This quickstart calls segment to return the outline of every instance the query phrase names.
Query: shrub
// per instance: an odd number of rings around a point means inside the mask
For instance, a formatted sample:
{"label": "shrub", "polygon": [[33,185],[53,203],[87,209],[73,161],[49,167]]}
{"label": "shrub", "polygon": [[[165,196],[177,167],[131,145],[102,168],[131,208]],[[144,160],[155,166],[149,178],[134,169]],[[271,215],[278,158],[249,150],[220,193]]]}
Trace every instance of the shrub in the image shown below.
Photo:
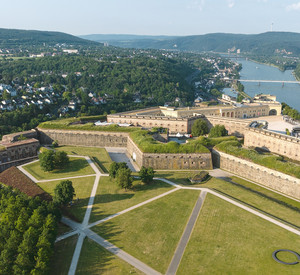
{"label": "shrub", "polygon": [[117,177],[117,182],[119,186],[120,187],[126,189],[124,190],[131,188],[132,184],[131,170],[128,168],[120,168],[119,170],[118,168],[116,179]]}
{"label": "shrub", "polygon": [[140,176],[143,183],[148,184],[153,181],[154,174],[155,172],[152,167],[147,168],[143,166],[142,166],[139,172],[139,176]]}
{"label": "shrub", "polygon": [[118,162],[113,162],[110,164],[109,171],[109,176],[112,178],[116,178],[118,170],[122,168],[128,168],[127,164],[124,162],[116,163]]}
{"label": "shrub", "polygon": [[55,167],[54,162],[54,157],[55,153],[51,150],[48,150],[40,154],[39,155],[40,165],[42,170],[45,171],[52,171],[54,168]]}
{"label": "shrub", "polygon": [[227,136],[227,131],[225,127],[223,126],[225,125],[214,125],[216,126],[212,127],[209,133],[209,137],[212,138],[218,137]]}
{"label": "shrub", "polygon": [[209,173],[206,171],[200,171],[199,173],[195,175],[191,178],[190,177],[190,181],[193,185],[194,184],[202,182],[207,181],[210,177]]}

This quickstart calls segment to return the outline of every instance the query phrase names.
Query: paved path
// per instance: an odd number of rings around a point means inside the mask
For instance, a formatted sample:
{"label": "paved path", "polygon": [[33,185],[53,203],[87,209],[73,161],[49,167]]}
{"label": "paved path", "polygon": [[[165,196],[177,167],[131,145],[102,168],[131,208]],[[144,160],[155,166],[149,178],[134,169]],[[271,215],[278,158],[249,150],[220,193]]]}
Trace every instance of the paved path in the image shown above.
{"label": "paved path", "polygon": [[[88,224],[94,202],[95,197],[97,190],[101,174],[94,163],[93,162],[89,157],[84,157],[92,168],[95,171],[96,175],[92,191],[89,200],[85,214],[82,224],[79,227],[77,224],[77,229],[85,228]],[[71,264],[69,270],[68,275],[74,275],[76,271],[77,266],[83,243],[84,239],[86,235],[84,232],[80,232],[80,233],[76,246],[73,256]]]}
{"label": "paved path", "polygon": [[[195,187],[181,186],[166,179],[159,178],[155,178],[171,185],[176,188],[169,191],[112,215],[103,219],[90,224],[88,224],[99,182],[101,176],[107,176],[107,174],[103,174],[98,170],[96,166],[89,157],[81,156],[75,156],[78,157],[85,158],[96,174],[74,177],[70,177],[65,179],[95,176],[95,180],[83,221],[81,224],[64,217],[62,218],[62,222],[69,226],[74,230],[58,237],[55,242],[60,241],[76,234],[79,235],[78,239],[69,270],[68,275],[73,275],[75,274],[84,239],[86,236],[105,248],[109,251],[135,267],[146,274],[154,275],[161,274],[145,264],[107,241],[102,238],[91,230],[89,229],[92,227],[142,206],[172,193],[181,189],[185,189],[201,191],[200,197],[197,201],[187,225],[176,250],[167,272],[167,274],[175,274],[179,265],[185,249],[201,209],[204,200],[207,193],[212,194],[255,215],[281,227],[291,232],[300,236],[300,231],[277,220],[266,215],[243,204],[207,188]],[[219,169],[215,169],[209,173],[218,178],[224,178],[232,176],[232,174]],[[44,182],[58,180],[62,179],[45,180],[39,181],[36,179],[21,166],[17,168],[35,182]],[[117,147],[117,152],[114,147],[111,152],[119,155]],[[132,165],[131,161],[126,155],[128,165]],[[135,171],[134,166],[131,170]],[[121,153],[123,158],[125,154]]]}
{"label": "paved path", "polygon": [[207,192],[208,191],[202,191],[197,201],[186,227],[177,247],[174,255],[168,269],[166,274],[169,275],[175,275],[179,266],[180,262],[182,258],[186,247],[189,241],[192,232],[198,218],[201,209],[205,199]]}
{"label": "paved path", "polygon": [[126,148],[110,147],[105,147],[105,148],[109,154],[112,160],[112,161],[119,162],[125,162],[130,169],[134,172],[139,171],[139,167],[134,163],[132,159],[127,156],[127,150]]}
{"label": "paved path", "polygon": [[161,198],[174,192],[178,190],[180,190],[180,188],[174,188],[174,189],[147,200],[143,202],[131,207],[117,213],[109,216],[105,218],[95,222],[88,225],[87,228],[90,228],[95,226],[99,224],[107,221],[120,215],[124,214],[137,208],[147,204]]}
{"label": "paved path", "polygon": [[88,229],[85,229],[84,231],[88,237],[106,249],[126,262],[130,264],[146,274],[151,275],[157,275],[161,274],[144,263],[127,253],[119,248],[115,246],[92,231]]}

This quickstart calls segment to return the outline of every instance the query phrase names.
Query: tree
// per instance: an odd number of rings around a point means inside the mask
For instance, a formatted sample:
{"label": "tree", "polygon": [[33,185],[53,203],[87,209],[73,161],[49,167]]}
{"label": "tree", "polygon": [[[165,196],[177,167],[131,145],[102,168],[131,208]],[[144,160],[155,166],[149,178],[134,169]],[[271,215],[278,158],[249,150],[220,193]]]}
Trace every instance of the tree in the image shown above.
{"label": "tree", "polygon": [[207,124],[203,119],[197,119],[192,126],[192,130],[191,134],[194,136],[199,136],[207,134],[209,131]]}
{"label": "tree", "polygon": [[109,168],[109,176],[112,178],[116,178],[118,170],[121,168],[128,168],[127,164],[124,162],[116,163],[118,162],[112,162]]}
{"label": "tree", "polygon": [[216,126],[212,127],[209,133],[209,137],[211,138],[216,137],[226,136],[228,134],[226,128],[225,129],[224,125],[214,125]]}
{"label": "tree", "polygon": [[64,180],[57,184],[54,190],[54,196],[53,201],[58,204],[63,205],[69,204],[68,203],[72,200],[75,195],[75,191],[72,185],[72,181],[68,180]]}
{"label": "tree", "polygon": [[151,182],[152,182],[154,175],[155,172],[152,167],[147,168],[143,166],[142,166],[139,172],[139,176],[140,176],[143,183],[148,184]]}
{"label": "tree", "polygon": [[62,151],[57,151],[54,156],[54,164],[55,168],[61,168],[66,167],[67,164],[69,164],[69,157],[68,157],[66,152]]}
{"label": "tree", "polygon": [[40,165],[42,170],[45,171],[52,171],[54,168],[55,167],[54,162],[55,153],[51,150],[47,150],[40,154],[39,155]]}
{"label": "tree", "polygon": [[118,168],[117,177],[116,175],[118,186],[125,189],[125,190],[130,188],[132,186],[132,182],[131,171],[129,168],[120,168],[119,170]]}

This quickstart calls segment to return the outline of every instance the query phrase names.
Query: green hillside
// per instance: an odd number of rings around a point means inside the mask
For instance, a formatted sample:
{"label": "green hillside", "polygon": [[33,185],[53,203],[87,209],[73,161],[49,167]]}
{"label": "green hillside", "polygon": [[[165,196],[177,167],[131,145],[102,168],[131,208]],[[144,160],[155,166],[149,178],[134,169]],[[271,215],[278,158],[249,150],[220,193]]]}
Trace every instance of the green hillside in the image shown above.
{"label": "green hillside", "polygon": [[[260,34],[250,34],[252,35],[242,34],[214,33],[210,34],[178,37],[167,37],[165,36],[161,37],[129,36],[131,37],[123,36],[102,36],[102,39],[107,38],[106,41],[115,46],[138,48],[172,49],[175,49],[185,51],[198,51],[202,52],[204,51],[225,52],[233,48],[240,49],[242,53],[246,53],[265,54],[269,55],[274,54],[276,49],[283,50],[283,49],[296,55],[300,54],[300,33],[282,32],[268,32]],[[100,42],[101,36],[94,35],[86,38],[98,40]]]}
{"label": "green hillside", "polygon": [[98,43],[87,40],[68,34],[59,32],[28,30],[6,29],[0,28],[0,47],[6,47],[10,48],[11,47],[24,46],[41,45],[45,43],[49,45],[60,43],[63,43],[75,45],[85,45],[83,46],[92,45],[101,45]]}

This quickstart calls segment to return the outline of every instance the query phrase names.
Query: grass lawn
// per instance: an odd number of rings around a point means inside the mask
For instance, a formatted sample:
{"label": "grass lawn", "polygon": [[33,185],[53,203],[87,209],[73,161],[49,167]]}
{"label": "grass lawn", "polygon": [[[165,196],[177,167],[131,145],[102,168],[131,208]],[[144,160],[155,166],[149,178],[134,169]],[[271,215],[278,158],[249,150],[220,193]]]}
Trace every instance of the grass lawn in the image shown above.
{"label": "grass lawn", "polygon": [[155,173],[155,177],[165,178],[173,182],[178,184],[189,185],[193,186],[195,185],[191,185],[190,181],[187,179],[190,178],[194,175],[196,175],[200,170],[196,171],[158,171]]}
{"label": "grass lawn", "polygon": [[[69,206],[64,209],[64,213],[63,214],[67,215],[79,222],[83,220],[85,213],[94,182],[95,178],[94,176],[90,176],[92,177],[79,178],[75,179],[71,179],[73,186],[75,190],[76,197],[75,198],[75,202],[70,208]],[[41,188],[47,192],[52,195],[54,194],[54,189],[57,184],[60,183],[60,180],[56,181],[44,182],[37,183]],[[78,198],[80,199],[77,203],[76,199]]]}
{"label": "grass lawn", "polygon": [[94,157],[99,165],[100,162],[100,167],[101,167],[104,173],[108,173],[109,167],[112,161],[108,153],[104,148],[91,147],[87,147],[67,146],[60,146],[54,149],[57,149],[55,150],[64,151],[68,153],[66,154],[73,155],[77,155]]}
{"label": "grass lawn", "polygon": [[109,177],[101,177],[100,181],[96,195],[90,219],[90,223],[97,221],[103,218],[135,205],[146,200],[168,191],[172,189],[173,187],[163,182],[159,181],[154,181],[154,183],[149,185],[145,185],[139,180],[135,180],[133,183],[133,190],[125,190],[118,187],[117,183]]}
{"label": "grass lawn", "polygon": [[[215,178],[211,178],[208,182],[201,184],[189,185],[190,186],[207,187],[230,196],[268,214],[278,218],[283,222],[287,222],[295,226],[300,227],[300,202],[291,199],[255,184],[239,178],[237,177],[227,178],[232,182],[229,182]],[[155,176],[164,176],[168,179],[182,185],[188,185],[189,182],[186,178],[189,176],[184,172],[168,172],[170,173],[165,173]]]}
{"label": "grass lawn", "polygon": [[171,194],[113,219],[109,221],[92,228],[92,230],[101,236],[138,259],[160,272],[165,273],[169,265],[181,236],[196,202],[200,192],[188,190],[179,190]]}
{"label": "grass lawn", "polygon": [[93,170],[85,159],[76,157],[70,157],[70,163],[68,164],[66,168],[61,169],[57,169],[50,172],[45,172],[41,169],[39,161],[23,166],[24,169],[32,175],[38,180],[53,179],[65,178],[69,177],[85,175],[95,174],[94,170]]}
{"label": "grass lawn", "polygon": [[[288,266],[278,263],[272,259],[272,255],[273,251],[284,248],[293,250],[299,253],[300,239],[297,235],[285,230],[227,202],[208,193],[205,201],[178,270],[177,274],[238,274],[300,274],[300,264],[292,266]],[[281,259],[292,258],[290,254],[282,255],[277,254]]]}
{"label": "grass lawn", "polygon": [[84,241],[79,260],[76,272],[77,275],[82,274],[82,275],[91,274],[115,275],[132,274],[144,274],[132,266],[111,253],[93,241],[86,238]]}
{"label": "grass lawn", "polygon": [[50,271],[50,275],[63,275],[68,274],[68,272],[72,259],[73,255],[76,245],[78,237],[79,236],[75,235],[59,242],[55,243],[54,252],[51,262]]}

